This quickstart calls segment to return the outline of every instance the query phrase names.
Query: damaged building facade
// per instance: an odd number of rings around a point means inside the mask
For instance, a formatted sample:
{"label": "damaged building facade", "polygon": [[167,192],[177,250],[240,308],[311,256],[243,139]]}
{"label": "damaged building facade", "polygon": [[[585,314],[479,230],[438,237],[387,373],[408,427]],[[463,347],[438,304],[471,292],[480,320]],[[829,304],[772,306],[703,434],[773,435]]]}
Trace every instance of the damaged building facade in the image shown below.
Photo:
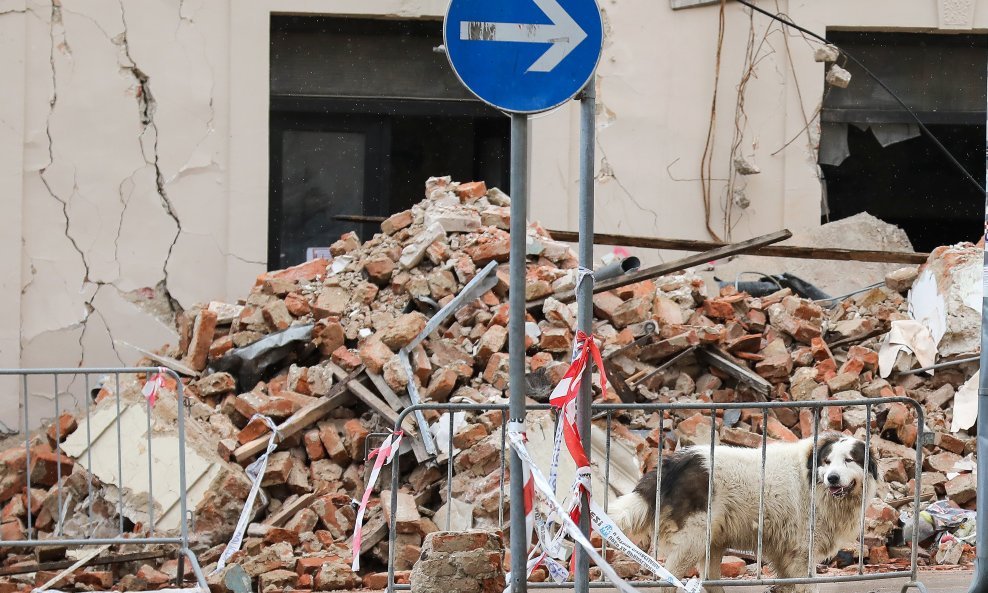
{"label": "damaged building facade", "polygon": [[[123,365],[137,361],[143,350],[177,342],[174,313],[211,300],[236,301],[263,271],[303,262],[308,248],[326,248],[345,231],[371,233],[377,225],[335,221],[334,214],[388,216],[420,200],[423,179],[441,173],[507,188],[507,118],[466,96],[437,51],[446,3],[438,0],[296,0],[237,2],[226,0],[101,0],[96,2],[0,0],[0,71],[6,76],[0,108],[0,176],[5,214],[0,225],[0,367]],[[854,215],[853,183],[869,175],[853,157],[871,133],[880,145],[903,146],[916,132],[895,106],[854,102],[872,84],[851,66],[848,88],[826,82],[829,66],[815,55],[820,46],[732,2],[723,7],[723,48],[716,52],[721,10],[717,2],[666,0],[654,3],[601,2],[606,38],[597,78],[596,225],[598,231],[648,236],[737,240],[787,227],[795,231],[817,226],[827,212],[840,217]],[[879,61],[873,69],[909,98],[908,82],[896,77],[889,52],[868,45],[898,43],[960,69],[977,82],[986,65],[967,58],[988,23],[988,0],[932,0],[927,2],[790,0],[777,5],[791,20]],[[530,218],[556,230],[577,228],[578,112],[573,104],[533,120]],[[934,98],[918,108],[963,145],[964,126],[983,125],[984,85],[916,89],[911,96]],[[3,406],[0,421],[15,431],[22,421],[15,406]],[[941,243],[976,239],[980,223],[975,215],[971,235],[935,238]],[[869,212],[890,219],[887,196]],[[639,249],[642,262],[655,263],[664,253]],[[958,190],[958,208],[979,207],[983,196],[964,201]],[[52,394],[37,393],[39,420]],[[941,162],[937,174],[958,177]]]}

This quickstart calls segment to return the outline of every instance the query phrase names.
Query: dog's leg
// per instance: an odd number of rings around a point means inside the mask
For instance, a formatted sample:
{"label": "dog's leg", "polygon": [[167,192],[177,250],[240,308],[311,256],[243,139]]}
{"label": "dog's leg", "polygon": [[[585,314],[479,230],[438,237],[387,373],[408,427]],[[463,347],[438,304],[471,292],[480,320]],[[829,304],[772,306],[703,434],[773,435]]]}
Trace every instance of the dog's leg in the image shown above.
{"label": "dog's leg", "polygon": [[[807,555],[806,551],[797,548],[789,553],[782,553],[773,555],[770,560],[776,571],[778,578],[804,578],[808,576],[807,559]],[[813,590],[815,586],[796,584],[787,584],[774,586],[772,590],[775,593],[808,593]]]}
{"label": "dog's leg", "polygon": [[[703,581],[717,580],[721,578],[721,568],[724,552],[724,548],[711,548],[709,558],[709,572]],[[725,593],[722,586],[717,585],[715,586],[705,586],[707,593]],[[705,565],[706,559],[701,560],[701,572]]]}
{"label": "dog's leg", "polygon": [[706,551],[704,516],[697,514],[685,520],[684,524],[676,531],[667,534],[662,539],[660,548],[666,553],[666,568],[678,578],[682,578],[696,568],[703,570],[701,562],[705,557]]}

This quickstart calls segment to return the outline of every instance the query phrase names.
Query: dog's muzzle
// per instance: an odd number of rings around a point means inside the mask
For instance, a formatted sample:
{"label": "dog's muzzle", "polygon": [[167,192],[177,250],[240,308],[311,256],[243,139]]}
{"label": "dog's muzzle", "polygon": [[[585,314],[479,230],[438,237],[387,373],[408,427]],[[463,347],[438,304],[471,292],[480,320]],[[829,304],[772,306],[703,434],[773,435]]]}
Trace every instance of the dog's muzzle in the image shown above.
{"label": "dog's muzzle", "polygon": [[851,493],[854,483],[846,486],[835,486],[827,485],[826,487],[829,493],[836,498],[842,498],[847,495]]}

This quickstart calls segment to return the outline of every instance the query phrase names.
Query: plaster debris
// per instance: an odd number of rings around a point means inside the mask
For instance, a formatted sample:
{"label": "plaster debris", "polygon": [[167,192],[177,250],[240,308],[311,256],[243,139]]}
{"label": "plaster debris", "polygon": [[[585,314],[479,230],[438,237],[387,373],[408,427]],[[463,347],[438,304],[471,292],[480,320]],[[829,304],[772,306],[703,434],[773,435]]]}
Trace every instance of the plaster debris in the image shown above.
{"label": "plaster debris", "polygon": [[[194,550],[208,573],[215,566],[247,499],[250,483],[243,469],[266,449],[271,429],[254,415],[272,418],[280,432],[242,548],[210,582],[216,591],[227,593],[226,577],[234,567],[267,593],[289,586],[306,592],[379,585],[388,558],[387,519],[394,511],[397,579],[446,587],[445,575],[430,573],[436,540],[456,542],[500,529],[513,501],[502,487],[501,443],[506,417],[498,410],[459,412],[452,417],[431,412],[404,421],[396,508],[391,509],[389,468],[366,509],[359,575],[349,569],[355,517],[352,503],[367,487],[367,455],[410,402],[410,386],[426,402],[507,403],[508,235],[490,209],[510,206],[510,198],[497,189],[444,177],[427,180],[424,201],[384,222],[382,232],[365,242],[348,233],[332,246],[333,257],[261,274],[241,301],[191,307],[177,316],[177,343],[150,354],[141,363],[168,364],[181,373],[188,406],[176,406],[176,384],[166,385],[153,412],[150,433],[140,391],[147,377],[130,377],[122,388],[122,415],[116,416],[115,393],[103,387],[92,418],[60,418],[55,432],[32,441],[32,468],[26,468],[24,449],[0,452],[0,490],[4,536],[22,537],[29,512],[41,536],[55,529],[59,470],[65,491],[76,489],[67,509],[65,529],[88,530],[85,486],[90,476],[97,485],[95,530],[116,529],[121,489],[127,530],[147,534],[149,499],[155,510],[157,532],[176,527],[174,484],[157,487],[171,469],[176,414],[186,414]],[[658,463],[658,454],[711,439],[737,446],[798,439],[826,429],[863,437],[869,429],[885,487],[867,511],[867,560],[889,563],[902,543],[898,508],[910,501],[916,446],[924,448],[923,504],[937,499],[973,511],[971,455],[975,439],[957,420],[976,368],[970,363],[939,369],[934,376],[901,373],[928,360],[905,351],[885,374],[881,346],[896,325],[912,324],[902,274],[849,297],[821,303],[795,296],[789,287],[756,298],[729,285],[713,290],[690,270],[678,274],[626,284],[595,295],[593,329],[605,361],[608,391],[594,390],[595,402],[741,402],[909,397],[925,408],[925,437],[920,439],[915,410],[900,402],[875,406],[869,427],[862,407],[825,407],[815,424],[810,410],[780,407],[765,415],[756,407],[713,416],[707,411],[671,411],[664,416],[632,408],[592,422],[594,493],[623,494]],[[526,320],[526,381],[530,403],[542,402],[568,369],[576,308],[558,303],[573,288],[577,257],[567,245],[554,241],[538,223],[530,223],[525,289],[528,299],[547,299]],[[528,414],[529,449],[540,464],[549,464],[554,423],[549,412]],[[490,288],[431,328],[436,308],[448,305],[490,261]],[[497,549],[486,549],[485,563],[473,577],[502,586]],[[117,425],[126,433],[123,478],[106,446],[115,443]],[[973,553],[966,542],[939,556],[944,561],[970,562]],[[573,468],[564,455],[559,478],[560,496],[565,496]],[[146,447],[153,449],[154,496],[147,491]],[[128,591],[154,588],[154,579],[128,578]],[[451,528],[483,530],[464,534],[439,534],[448,516]],[[140,574],[168,573],[175,566],[157,562]],[[948,295],[957,273],[937,276]],[[7,564],[28,560],[7,548]],[[924,542],[930,558],[937,559],[934,542]],[[100,434],[87,449],[86,430]],[[114,569],[135,576],[140,566]],[[843,557],[856,558],[858,548],[842,551]],[[408,349],[407,367],[396,353]],[[439,453],[426,452],[429,437]],[[34,489],[24,492],[29,471]],[[724,570],[741,570],[733,559]],[[926,268],[948,269],[932,260]]]}

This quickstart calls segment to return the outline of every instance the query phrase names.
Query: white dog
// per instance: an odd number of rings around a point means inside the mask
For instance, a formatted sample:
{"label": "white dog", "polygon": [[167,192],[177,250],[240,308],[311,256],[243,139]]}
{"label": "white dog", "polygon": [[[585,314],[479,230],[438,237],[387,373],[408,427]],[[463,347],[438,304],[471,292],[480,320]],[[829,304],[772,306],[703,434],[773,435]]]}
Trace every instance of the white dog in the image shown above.
{"label": "white dog", "polygon": [[[862,498],[867,502],[876,494],[877,473],[874,455],[870,455],[865,471],[865,442],[831,432],[817,437],[817,477],[812,477],[813,439],[767,445],[764,498],[763,549],[765,558],[772,564],[779,578],[807,578],[811,492],[815,497],[816,524],[813,555],[814,564],[834,555],[839,549],[853,543],[857,538]],[[666,559],[666,567],[679,578],[696,566],[703,572],[706,560],[708,482],[710,474],[710,446],[698,446],[681,449],[663,460],[658,547]],[[758,537],[761,448],[714,447],[710,572],[704,580],[720,579],[721,560],[726,548],[755,551]],[[618,526],[634,539],[650,541],[654,522],[656,477],[655,470],[645,475],[632,492],[617,499],[608,512]],[[780,591],[800,591],[808,588],[788,585]],[[713,593],[722,587],[707,587]]]}

